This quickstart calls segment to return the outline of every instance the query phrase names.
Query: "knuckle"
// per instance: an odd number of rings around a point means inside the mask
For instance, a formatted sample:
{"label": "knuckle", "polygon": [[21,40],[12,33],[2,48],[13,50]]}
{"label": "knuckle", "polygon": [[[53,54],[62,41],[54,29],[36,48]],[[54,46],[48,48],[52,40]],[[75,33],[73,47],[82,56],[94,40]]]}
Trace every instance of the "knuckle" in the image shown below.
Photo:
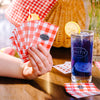
{"label": "knuckle", "polygon": [[36,63],[32,60],[30,60],[31,65],[35,67],[36,67]]}
{"label": "knuckle", "polygon": [[38,64],[41,64],[41,62],[38,58],[35,62]]}
{"label": "knuckle", "polygon": [[47,53],[44,55],[47,57],[50,55]]}
{"label": "knuckle", "polygon": [[51,55],[48,51],[47,56],[47,57],[51,57]]}
{"label": "knuckle", "polygon": [[43,75],[45,73],[43,72],[39,72],[38,75],[39,76]]}
{"label": "knuckle", "polygon": [[51,54],[47,51],[45,54],[46,57],[49,57],[50,55]]}
{"label": "knuckle", "polygon": [[40,76],[41,75],[40,71],[39,71],[35,72],[36,77],[37,76]]}
{"label": "knuckle", "polygon": [[34,70],[34,74],[37,75],[38,71],[39,70],[35,67],[32,69]]}
{"label": "knuckle", "polygon": [[39,72],[38,71],[37,76],[40,76],[42,74]]}
{"label": "knuckle", "polygon": [[41,71],[41,73],[42,75],[46,73],[47,71],[46,67],[45,69],[44,67]]}
{"label": "knuckle", "polygon": [[38,65],[41,69],[43,65],[42,63],[38,63]]}
{"label": "knuckle", "polygon": [[42,56],[42,60],[45,61],[47,60],[45,56]]}
{"label": "knuckle", "polygon": [[42,75],[46,73],[44,70],[41,74]]}
{"label": "knuckle", "polygon": [[35,57],[35,53],[31,51],[31,56],[34,57]]}

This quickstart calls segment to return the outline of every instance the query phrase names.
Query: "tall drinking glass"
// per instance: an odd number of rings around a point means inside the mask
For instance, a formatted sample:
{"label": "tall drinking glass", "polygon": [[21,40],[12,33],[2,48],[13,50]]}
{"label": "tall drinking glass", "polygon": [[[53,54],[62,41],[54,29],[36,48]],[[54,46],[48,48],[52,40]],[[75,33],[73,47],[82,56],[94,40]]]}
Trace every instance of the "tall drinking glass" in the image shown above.
{"label": "tall drinking glass", "polygon": [[75,33],[71,35],[71,61],[72,71],[72,75],[71,79],[72,77],[72,82],[86,82],[84,83],[88,82],[91,82],[92,78],[92,62],[93,46],[93,42],[94,32],[89,30],[87,31],[83,31],[80,33]]}

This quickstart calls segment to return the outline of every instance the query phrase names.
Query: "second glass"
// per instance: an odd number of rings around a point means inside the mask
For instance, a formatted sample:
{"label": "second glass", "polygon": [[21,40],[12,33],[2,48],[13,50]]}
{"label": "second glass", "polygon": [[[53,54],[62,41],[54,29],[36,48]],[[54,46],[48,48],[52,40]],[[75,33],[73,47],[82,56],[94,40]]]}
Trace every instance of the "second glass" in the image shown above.
{"label": "second glass", "polygon": [[91,82],[92,78],[92,62],[93,46],[93,40],[94,32],[89,30],[87,31],[83,31],[80,33],[75,33],[71,35],[71,58],[72,74],[72,82],[82,82],[84,83]]}

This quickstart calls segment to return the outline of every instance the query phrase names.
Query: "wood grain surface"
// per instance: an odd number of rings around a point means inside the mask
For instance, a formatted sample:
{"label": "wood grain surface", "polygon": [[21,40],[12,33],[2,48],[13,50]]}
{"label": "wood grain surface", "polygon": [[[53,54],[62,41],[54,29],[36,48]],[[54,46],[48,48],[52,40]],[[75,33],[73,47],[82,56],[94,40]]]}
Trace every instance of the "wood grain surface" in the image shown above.
{"label": "wood grain surface", "polygon": [[[65,75],[56,70],[57,69],[52,68],[52,71],[45,74],[46,75],[41,76],[38,78],[34,80],[25,80],[10,78],[4,77],[0,77],[0,100],[76,100],[78,99],[74,98],[65,92],[64,85],[64,83],[68,83],[71,82],[71,74],[67,74]],[[53,59],[54,65],[61,64],[65,62],[66,61],[70,61],[70,49],[64,48],[54,48],[54,46],[51,50],[51,52]],[[95,66],[94,65],[92,72],[93,78],[92,82],[100,89],[100,73],[99,69]],[[96,95],[98,96],[92,96],[84,98],[83,98],[77,100],[100,100],[100,95]]]}

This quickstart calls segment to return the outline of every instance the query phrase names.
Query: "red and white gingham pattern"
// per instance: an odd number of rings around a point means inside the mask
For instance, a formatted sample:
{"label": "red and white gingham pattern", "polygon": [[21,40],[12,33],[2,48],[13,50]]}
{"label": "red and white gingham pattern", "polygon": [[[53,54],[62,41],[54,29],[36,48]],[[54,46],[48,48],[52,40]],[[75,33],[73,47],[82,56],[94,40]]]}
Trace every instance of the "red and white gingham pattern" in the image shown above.
{"label": "red and white gingham pattern", "polygon": [[72,73],[71,72],[71,62],[66,62],[63,64],[61,64],[53,66],[53,67],[64,74]]}
{"label": "red and white gingham pattern", "polygon": [[94,62],[97,68],[99,68],[100,71],[100,62],[94,61],[96,62]]}
{"label": "red and white gingham pattern", "polygon": [[26,22],[24,23],[20,26],[15,29],[17,30],[15,35],[17,38],[17,44],[18,48],[17,46],[18,50],[19,54],[20,52],[20,56],[23,60],[24,58],[26,62],[28,60],[27,53],[28,46],[26,45],[28,45],[27,42],[28,34],[29,28],[29,24]]}
{"label": "red and white gingham pattern", "polygon": [[[39,43],[42,44],[46,49],[47,47],[48,52],[49,51],[52,45],[58,29],[58,27],[49,23],[41,21],[29,21],[31,22],[26,22],[24,23],[20,26],[16,27],[16,29],[14,29],[13,34],[12,38],[11,36],[12,42],[12,43],[16,48],[16,49],[19,54],[20,58],[22,58],[24,61],[25,62],[29,60],[27,54],[27,49],[32,46],[36,46],[38,42]],[[49,38],[50,39],[45,41],[40,38],[41,33],[42,34],[44,34],[48,35]]]}
{"label": "red and white gingham pattern", "polygon": [[21,23],[25,22],[27,19],[30,13],[36,13],[40,18],[42,20],[45,18],[48,13],[52,8],[56,2],[58,0],[13,0],[11,4],[8,8],[6,12],[6,16],[9,21],[16,26],[21,25]]}
{"label": "red and white gingham pattern", "polygon": [[[43,45],[43,46],[47,48],[48,52],[49,51],[52,45],[58,29],[58,27],[49,23],[41,21],[37,21],[40,23],[38,23],[38,27],[35,33],[35,35],[33,41],[37,41],[37,43],[39,43]],[[41,33],[42,34],[44,34],[48,36],[49,38],[49,40],[45,40],[45,41],[40,38]]]}
{"label": "red and white gingham pattern", "polygon": [[17,47],[16,46],[16,39],[15,35],[16,29],[15,29],[11,32],[13,33],[11,37],[10,38],[12,41],[13,46]]}
{"label": "red and white gingham pattern", "polygon": [[95,83],[66,83],[64,84],[65,86],[66,92],[73,96],[77,98],[87,97],[88,96],[100,94],[100,90],[93,84]]}
{"label": "red and white gingham pattern", "polygon": [[30,21],[29,24],[30,28],[29,29],[27,42],[29,47],[34,46],[35,46],[36,43],[37,45],[37,39],[34,39],[36,32],[38,29],[39,21],[38,20],[36,21]]}
{"label": "red and white gingham pattern", "polygon": [[27,51],[28,47],[27,44],[28,46],[27,41],[28,35],[29,25],[26,21],[25,23],[18,27],[15,27],[17,28],[12,31],[13,34],[11,35],[13,35],[10,39],[12,40],[12,44],[13,44],[21,59],[24,59],[25,62],[29,60],[27,56]]}
{"label": "red and white gingham pattern", "polygon": [[12,43],[19,55],[22,60],[23,58],[25,62],[28,61],[27,52],[27,39],[26,41],[27,37],[27,31],[23,32],[25,31],[22,31],[24,27],[25,28],[24,26],[22,29],[22,25],[21,27],[16,27],[18,28],[14,29],[12,33],[13,33],[10,39],[12,40]]}

